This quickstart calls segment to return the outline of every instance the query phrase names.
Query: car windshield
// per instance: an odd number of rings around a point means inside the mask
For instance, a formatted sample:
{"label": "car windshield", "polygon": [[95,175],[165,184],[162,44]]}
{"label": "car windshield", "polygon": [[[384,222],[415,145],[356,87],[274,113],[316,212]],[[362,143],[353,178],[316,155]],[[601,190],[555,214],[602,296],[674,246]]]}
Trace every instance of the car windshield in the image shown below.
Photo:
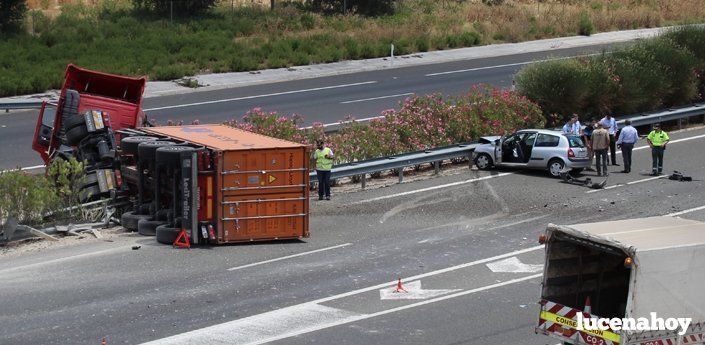
{"label": "car windshield", "polygon": [[574,148],[572,147],[576,147],[580,148],[585,147],[583,142],[580,137],[576,136],[566,136],[568,140],[569,144],[569,147]]}

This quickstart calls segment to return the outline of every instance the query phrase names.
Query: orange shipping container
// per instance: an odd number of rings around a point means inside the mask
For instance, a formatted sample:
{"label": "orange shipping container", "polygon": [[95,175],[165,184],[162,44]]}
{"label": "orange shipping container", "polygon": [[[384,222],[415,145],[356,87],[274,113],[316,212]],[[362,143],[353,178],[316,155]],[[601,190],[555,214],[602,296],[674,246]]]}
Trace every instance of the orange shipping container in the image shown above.
{"label": "orange shipping container", "polygon": [[207,195],[200,197],[199,213],[212,220],[216,229],[216,243],[270,240],[309,237],[309,199],[308,188],[309,150],[307,146],[245,131],[223,125],[194,125],[190,126],[161,127],[143,128],[144,131],[154,135],[181,140],[197,146],[202,146],[208,151],[213,162],[213,167],[209,170],[199,170],[199,181],[209,181],[203,186],[199,186],[199,191]]}

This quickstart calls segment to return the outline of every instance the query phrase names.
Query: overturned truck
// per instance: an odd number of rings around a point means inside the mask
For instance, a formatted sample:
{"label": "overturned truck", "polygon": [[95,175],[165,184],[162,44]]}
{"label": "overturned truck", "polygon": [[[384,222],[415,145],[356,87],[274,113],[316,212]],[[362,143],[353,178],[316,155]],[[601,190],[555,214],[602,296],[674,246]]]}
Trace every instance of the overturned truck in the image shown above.
{"label": "overturned truck", "polygon": [[141,107],[146,78],[133,78],[92,71],[69,64],[58,103],[44,102],[38,119],[32,146],[48,166],[53,160],[74,158],[85,163],[86,175],[80,187],[80,202],[87,202],[98,199],[108,199],[119,207],[121,224],[127,229],[148,236],[156,236],[158,242],[172,244],[183,231],[188,237],[190,244],[210,244],[303,238],[309,236],[308,223],[309,204],[308,195],[309,148],[304,145],[252,133],[222,125],[205,125],[154,127],[147,120]]}
{"label": "overturned truck", "polygon": [[[638,344],[642,345],[673,344],[705,344],[705,223],[672,217],[652,217],[646,218],[564,226],[550,224],[539,240],[545,244],[546,255],[541,293],[539,320],[536,332],[556,338],[566,344]],[[650,321],[654,318],[690,318],[687,329],[675,330],[618,330],[610,328],[602,330],[585,329],[583,320],[596,319],[610,319]]]}

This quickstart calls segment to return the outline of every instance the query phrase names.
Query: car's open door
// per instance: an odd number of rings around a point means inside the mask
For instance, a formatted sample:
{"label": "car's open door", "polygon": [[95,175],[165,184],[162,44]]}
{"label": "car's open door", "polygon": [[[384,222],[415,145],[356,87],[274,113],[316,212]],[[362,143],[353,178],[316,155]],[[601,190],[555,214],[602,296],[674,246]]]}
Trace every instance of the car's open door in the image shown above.
{"label": "car's open door", "polygon": [[504,141],[507,137],[508,136],[504,135],[499,138],[495,140],[494,147],[495,151],[494,152],[494,156],[493,158],[495,163],[493,164],[497,165],[502,163],[502,147],[504,143]]}

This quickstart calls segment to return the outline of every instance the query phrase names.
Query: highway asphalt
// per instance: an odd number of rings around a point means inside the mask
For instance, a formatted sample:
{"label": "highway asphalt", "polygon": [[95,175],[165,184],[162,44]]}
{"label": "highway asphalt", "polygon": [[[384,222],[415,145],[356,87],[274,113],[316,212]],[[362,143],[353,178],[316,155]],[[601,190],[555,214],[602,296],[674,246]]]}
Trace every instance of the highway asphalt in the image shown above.
{"label": "highway asphalt", "polygon": [[[334,188],[332,201],[312,201],[310,240],[210,247],[181,250],[158,244],[151,238],[126,233],[110,242],[86,239],[84,244],[0,257],[0,344],[98,344],[104,336],[109,344],[256,344],[268,342],[290,344],[556,344],[554,340],[533,334],[538,314],[539,283],[535,269],[544,262],[536,239],[547,223],[568,224],[682,213],[681,217],[705,221],[703,172],[705,168],[705,128],[674,133],[665,155],[666,171],[679,170],[694,177],[693,183],[650,178],[650,151],[644,148],[635,150],[633,172],[620,175],[621,167],[610,167],[609,189],[591,193],[589,189],[562,183],[542,172],[458,170],[455,174],[375,189],[342,193]],[[419,285],[427,291],[413,293],[413,300],[390,292],[399,277],[410,290]],[[133,244],[142,245],[140,250],[130,250]]]}
{"label": "highway asphalt", "polygon": [[[485,83],[508,88],[515,73],[523,66],[538,60],[594,53],[610,48],[609,44],[589,47],[562,49],[553,49],[547,52],[530,53],[382,70],[258,85],[147,98],[144,102],[144,108],[148,116],[163,124],[169,120],[189,122],[198,120],[202,123],[217,123],[232,119],[239,119],[249,110],[256,107],[285,114],[301,114],[307,126],[314,122],[335,123],[350,116],[360,119],[380,115],[381,111],[395,107],[411,94],[424,95],[434,93],[453,95],[468,91],[473,84]],[[7,113],[0,113],[0,170],[36,166],[42,164],[38,154],[30,149],[38,112],[33,110]]]}

